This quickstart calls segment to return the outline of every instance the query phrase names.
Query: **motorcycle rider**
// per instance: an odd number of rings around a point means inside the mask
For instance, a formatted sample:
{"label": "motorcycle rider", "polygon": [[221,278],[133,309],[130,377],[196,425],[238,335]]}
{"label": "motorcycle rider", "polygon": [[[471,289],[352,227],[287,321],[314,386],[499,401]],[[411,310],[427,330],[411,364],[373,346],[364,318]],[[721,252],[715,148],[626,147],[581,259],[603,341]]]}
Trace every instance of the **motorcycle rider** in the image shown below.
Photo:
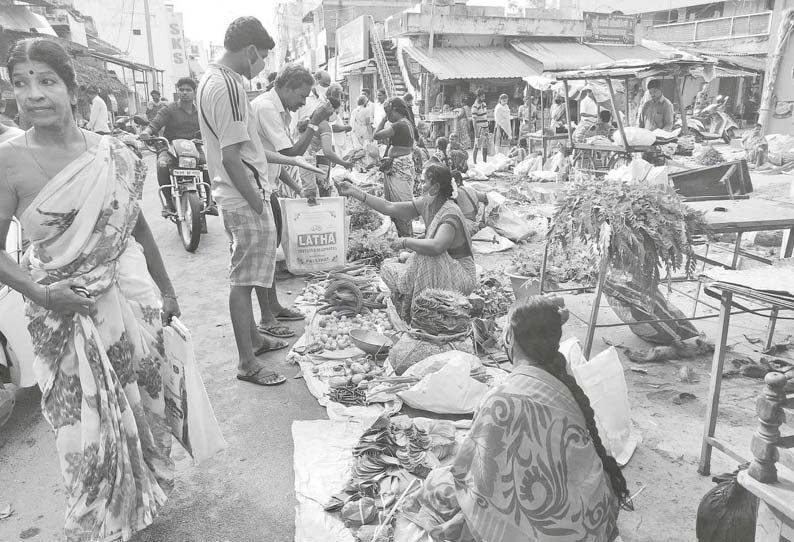
{"label": "motorcycle rider", "polygon": [[[163,131],[163,137],[171,142],[177,139],[193,140],[200,133],[198,111],[195,102],[197,82],[188,77],[183,77],[177,81],[178,100],[161,108],[142,133],[140,137],[150,137]],[[167,148],[159,151],[157,161],[157,179],[160,187],[168,187],[162,191],[167,206],[163,210],[163,217],[175,216],[176,212],[170,187],[170,169],[177,166],[177,158],[171,155]],[[217,217],[218,211],[207,189],[207,209],[206,213]],[[200,150],[198,164],[202,165],[206,163],[204,153]]]}

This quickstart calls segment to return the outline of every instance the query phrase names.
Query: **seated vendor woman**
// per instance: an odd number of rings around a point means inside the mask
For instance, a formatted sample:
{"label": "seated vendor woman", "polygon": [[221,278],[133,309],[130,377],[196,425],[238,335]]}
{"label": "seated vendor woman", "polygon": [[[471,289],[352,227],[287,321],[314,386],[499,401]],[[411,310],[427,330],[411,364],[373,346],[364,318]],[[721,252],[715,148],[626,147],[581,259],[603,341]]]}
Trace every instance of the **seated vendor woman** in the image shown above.
{"label": "seated vendor woman", "polygon": [[454,200],[457,188],[453,181],[450,170],[442,165],[431,163],[422,172],[422,196],[409,202],[390,202],[364,193],[347,181],[340,183],[338,189],[340,194],[358,199],[371,208],[389,217],[410,221],[421,216],[426,224],[426,237],[422,239],[402,237],[395,240],[392,247],[397,251],[405,250],[414,251],[405,264],[387,260],[383,265],[381,271],[382,278],[390,290],[401,317],[410,322],[411,307],[413,300],[426,289],[442,289],[456,291],[469,295],[476,286],[476,272],[473,257],[471,237],[466,226],[466,220]]}
{"label": "seated vendor woman", "polygon": [[617,519],[620,508],[631,509],[626,482],[614,458],[607,454],[598,432],[588,397],[566,370],[566,360],[558,351],[563,317],[556,304],[547,297],[534,296],[512,310],[505,339],[506,351],[514,366],[512,373],[485,396],[468,434],[450,465],[430,472],[421,489],[408,498],[402,512],[405,517],[428,532],[432,540],[452,542],[567,542],[571,541],[608,542],[618,537]]}

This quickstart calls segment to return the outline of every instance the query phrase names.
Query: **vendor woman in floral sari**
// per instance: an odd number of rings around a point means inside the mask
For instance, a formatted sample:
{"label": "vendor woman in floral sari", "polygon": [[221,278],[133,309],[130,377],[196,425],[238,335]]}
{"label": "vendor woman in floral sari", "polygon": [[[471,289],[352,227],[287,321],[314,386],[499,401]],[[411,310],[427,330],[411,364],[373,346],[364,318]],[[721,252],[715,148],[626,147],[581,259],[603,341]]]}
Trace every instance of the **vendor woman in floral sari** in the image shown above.
{"label": "vendor woman in floral sari", "polygon": [[507,354],[515,367],[507,379],[487,394],[451,466],[431,471],[422,488],[409,499],[402,512],[408,519],[426,530],[434,541],[459,542],[568,542],[572,541],[605,542],[615,540],[618,535],[617,518],[620,507],[629,509],[627,484],[614,458],[607,454],[598,432],[589,399],[566,370],[566,360],[558,351],[561,336],[562,316],[556,304],[548,298],[535,296],[512,310],[505,339]]}
{"label": "vendor woman in floral sari", "polygon": [[[173,464],[170,458],[171,436],[164,416],[161,306],[166,318],[180,314],[174,292],[151,232],[138,207],[146,172],[143,164],[118,140],[79,129],[72,110],[77,102],[77,82],[69,54],[59,45],[45,39],[23,39],[12,48],[7,65],[19,109],[33,126],[24,134],[0,146],[0,281],[23,294],[35,356],[34,367],[41,390],[43,414],[53,428],[67,495],[65,532],[68,542],[129,540],[132,534],[148,526],[160,510],[173,483]],[[4,243],[12,216],[20,219],[29,245],[22,268],[4,254]]]}
{"label": "vendor woman in floral sari", "polygon": [[414,252],[404,264],[393,261],[384,262],[381,271],[382,279],[389,288],[401,315],[406,321],[410,321],[412,301],[425,289],[441,289],[457,291],[469,295],[476,286],[476,272],[472,249],[472,243],[465,219],[454,200],[457,192],[450,170],[442,165],[432,163],[424,169],[422,176],[422,197],[408,202],[393,203],[364,193],[347,181],[340,183],[339,190],[340,194],[358,199],[373,209],[388,216],[408,221],[421,216],[427,226],[425,239],[403,237],[395,240],[393,247],[396,251],[409,250]]}
{"label": "vendor woman in floral sari", "polygon": [[[394,97],[387,100],[384,105],[385,116],[378,127],[374,135],[376,141],[389,140],[388,153],[382,166],[384,174],[384,196],[388,202],[411,202],[414,196],[415,167],[413,158],[416,127],[409,120],[410,114],[407,106],[401,98]],[[392,216],[393,221],[400,237],[411,237],[413,232],[410,220]]]}

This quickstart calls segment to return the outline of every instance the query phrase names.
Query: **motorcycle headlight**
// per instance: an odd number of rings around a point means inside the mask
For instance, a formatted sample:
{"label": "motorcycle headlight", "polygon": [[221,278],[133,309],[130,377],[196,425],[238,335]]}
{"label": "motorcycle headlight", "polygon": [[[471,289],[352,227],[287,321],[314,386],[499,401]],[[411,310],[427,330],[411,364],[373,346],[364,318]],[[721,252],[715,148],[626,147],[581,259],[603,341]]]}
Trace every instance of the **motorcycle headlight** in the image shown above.
{"label": "motorcycle headlight", "polygon": [[192,169],[196,168],[197,163],[197,159],[194,157],[179,157],[179,167],[182,168]]}

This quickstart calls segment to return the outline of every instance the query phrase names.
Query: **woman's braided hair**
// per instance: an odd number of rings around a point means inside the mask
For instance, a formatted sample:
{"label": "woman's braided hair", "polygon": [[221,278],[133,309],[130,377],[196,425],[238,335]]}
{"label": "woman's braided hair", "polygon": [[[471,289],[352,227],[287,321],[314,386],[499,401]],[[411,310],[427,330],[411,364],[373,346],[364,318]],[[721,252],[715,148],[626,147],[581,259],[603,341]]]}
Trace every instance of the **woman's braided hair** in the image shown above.
{"label": "woman's braided hair", "polygon": [[634,509],[629,500],[629,494],[626,481],[615,459],[607,453],[597,429],[593,410],[588,397],[572,376],[567,373],[565,357],[558,352],[562,329],[562,322],[558,306],[546,297],[534,296],[512,310],[510,317],[510,330],[514,339],[523,351],[527,354],[544,369],[564,384],[569,390],[584,415],[586,426],[596,451],[610,480],[613,491],[623,509]]}

